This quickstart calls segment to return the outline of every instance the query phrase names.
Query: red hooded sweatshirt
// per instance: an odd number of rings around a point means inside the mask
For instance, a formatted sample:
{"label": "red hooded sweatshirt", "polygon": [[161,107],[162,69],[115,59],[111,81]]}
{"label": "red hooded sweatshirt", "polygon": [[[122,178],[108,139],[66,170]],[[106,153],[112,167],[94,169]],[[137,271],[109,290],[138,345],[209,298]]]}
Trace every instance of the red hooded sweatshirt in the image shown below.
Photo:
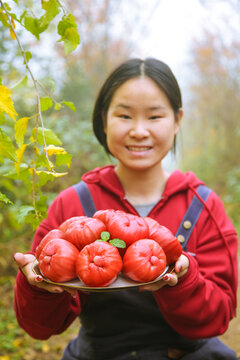
{"label": "red hooded sweatshirt", "polygon": [[[176,286],[172,287],[166,286],[154,293],[157,304],[164,318],[173,330],[187,339],[198,339],[212,337],[222,334],[227,330],[230,320],[234,317],[236,305],[237,273],[237,253],[238,241],[236,232],[225,212],[223,204],[216,194],[212,190],[205,204],[202,212],[188,242],[187,250],[197,255],[194,257],[186,253],[190,263],[188,271],[178,282]],[[88,296],[79,290],[79,297],[74,298],[68,293],[54,294],[30,285],[20,271],[17,276],[15,291],[15,308],[16,316],[20,326],[33,337],[39,339],[48,339],[51,335],[62,333],[81,312],[88,300]],[[148,215],[174,232],[175,234],[199,185],[204,183],[191,172],[183,173],[177,170],[170,175],[160,200]],[[124,191],[112,165],[101,168],[97,168],[83,175],[82,179],[87,183],[97,209],[120,209],[133,214],[138,214],[134,207],[127,201]],[[48,213],[48,218],[43,220],[36,232],[31,250],[33,254],[41,239],[50,231],[56,228],[65,220],[74,216],[85,215],[74,187],[70,187],[60,193],[50,206]]]}

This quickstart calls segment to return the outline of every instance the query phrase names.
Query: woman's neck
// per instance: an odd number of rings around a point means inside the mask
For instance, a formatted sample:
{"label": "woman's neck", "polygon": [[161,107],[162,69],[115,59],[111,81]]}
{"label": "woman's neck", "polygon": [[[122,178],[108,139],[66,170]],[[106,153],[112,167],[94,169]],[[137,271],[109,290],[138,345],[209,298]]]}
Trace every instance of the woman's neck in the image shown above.
{"label": "woman's neck", "polygon": [[159,201],[164,190],[169,174],[160,167],[155,167],[148,171],[137,171],[117,165],[115,171],[124,189],[126,196],[130,203],[137,205],[150,204]]}

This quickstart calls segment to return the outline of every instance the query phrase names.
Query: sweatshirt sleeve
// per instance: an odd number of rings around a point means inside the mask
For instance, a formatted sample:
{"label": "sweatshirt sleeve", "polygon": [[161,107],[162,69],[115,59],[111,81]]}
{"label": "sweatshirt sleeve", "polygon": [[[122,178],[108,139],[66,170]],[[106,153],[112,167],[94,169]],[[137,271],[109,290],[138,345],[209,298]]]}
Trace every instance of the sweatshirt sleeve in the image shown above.
{"label": "sweatshirt sleeve", "polygon": [[195,339],[213,337],[223,334],[227,330],[230,320],[235,316],[236,302],[237,276],[238,272],[237,257],[237,253],[238,241],[236,232],[231,222],[226,215],[223,205],[214,192],[210,200],[208,210],[205,211],[189,240],[188,251],[197,253],[195,257],[187,253],[183,253],[189,258],[189,268],[187,273],[181,278],[176,286],[172,287],[166,286],[154,293],[158,305],[166,321],[179,333],[189,339]]}
{"label": "sweatshirt sleeve", "polygon": [[[14,291],[14,308],[17,320],[20,326],[32,337],[38,339],[48,339],[51,335],[63,332],[81,312],[82,305],[86,298],[86,294],[79,291],[77,297],[73,298],[70,294],[65,291],[59,294],[54,294],[29,284],[24,275],[19,271],[17,275]],[[80,203],[73,188],[69,188],[60,194],[53,202],[49,208],[48,213],[48,218],[41,223],[35,234],[31,252],[34,254],[36,248],[44,236],[51,230],[56,228],[65,220],[73,216],[83,215]]]}

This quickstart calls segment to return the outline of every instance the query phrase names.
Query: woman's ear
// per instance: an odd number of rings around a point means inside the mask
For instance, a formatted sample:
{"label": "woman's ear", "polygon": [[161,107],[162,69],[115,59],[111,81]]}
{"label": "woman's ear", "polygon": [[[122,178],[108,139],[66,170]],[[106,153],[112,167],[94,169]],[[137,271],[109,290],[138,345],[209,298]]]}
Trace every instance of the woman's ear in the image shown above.
{"label": "woman's ear", "polygon": [[182,108],[180,108],[177,113],[176,115],[175,113],[175,135],[177,134],[180,127],[180,125],[182,118],[184,114],[184,112]]}

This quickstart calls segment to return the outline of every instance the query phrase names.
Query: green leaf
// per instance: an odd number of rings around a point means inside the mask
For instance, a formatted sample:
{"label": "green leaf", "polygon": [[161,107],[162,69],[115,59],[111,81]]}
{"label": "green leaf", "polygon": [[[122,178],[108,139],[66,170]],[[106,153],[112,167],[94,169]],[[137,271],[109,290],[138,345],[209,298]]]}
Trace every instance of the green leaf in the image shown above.
{"label": "green leaf", "polygon": [[7,198],[8,197],[4,194],[0,192],[0,201],[5,203],[6,204],[13,204],[11,200]]}
{"label": "green leaf", "polygon": [[65,35],[66,30],[70,27],[74,27],[77,28],[77,25],[74,16],[71,14],[66,15],[68,16],[64,15],[61,20],[58,24],[58,29],[57,27],[58,33],[61,37],[62,37],[66,36]]}
{"label": "green leaf", "polygon": [[74,103],[67,101],[62,101],[62,103],[63,103],[73,111],[75,112],[76,110]]}
{"label": "green leaf", "polygon": [[101,240],[106,241],[108,241],[110,238],[110,233],[106,231],[103,231],[101,234]]}
{"label": "green leaf", "polygon": [[55,177],[51,174],[40,172],[42,173],[39,173],[38,177],[38,181],[39,187],[43,187],[48,181],[52,181],[52,183],[55,179]]}
{"label": "green leaf", "polygon": [[25,205],[24,205],[20,207],[18,213],[17,217],[17,221],[20,223],[24,222],[26,217],[29,213],[34,214],[35,212],[35,210],[33,206]]}
{"label": "green leaf", "polygon": [[67,15],[69,16],[63,16],[61,20],[58,24],[58,33],[61,37],[62,38],[57,41],[63,41],[64,43],[64,48],[65,52],[67,55],[74,50],[80,42],[80,38],[79,34],[77,30],[77,25],[75,20],[72,14]]}
{"label": "green leaf", "polygon": [[9,22],[8,24],[8,19],[6,14],[5,13],[1,11],[1,8],[0,10],[0,20],[4,26],[9,28],[10,26]]}
{"label": "green leaf", "polygon": [[26,74],[24,77],[25,78],[23,78],[11,88],[15,90],[22,87],[26,87],[27,86],[28,78]]}
{"label": "green leaf", "polygon": [[10,160],[15,162],[19,161],[17,159],[15,148],[11,140],[5,132],[3,132],[0,128],[0,156],[10,159]]}
{"label": "green leaf", "polygon": [[110,244],[116,247],[121,248],[126,248],[126,244],[123,240],[117,239],[113,239],[109,241]]}
{"label": "green leaf", "polygon": [[[45,154],[39,154],[38,156],[37,154],[36,161],[36,168],[48,168],[50,171],[50,167],[47,159]],[[52,162],[51,165],[53,166]]]}
{"label": "green leaf", "polygon": [[[29,51],[25,51],[25,55],[27,63],[29,62],[29,61],[32,57],[32,53]],[[25,64],[25,61],[24,62]]]}
{"label": "green leaf", "polygon": [[41,109],[42,112],[47,110],[52,107],[53,103],[51,98],[49,97],[43,97],[40,99]]}
{"label": "green leaf", "polygon": [[41,31],[39,22],[37,18],[31,16],[29,13],[25,12],[23,15],[24,21],[24,27],[30,32],[39,40],[39,35]]}
{"label": "green leaf", "polygon": [[18,146],[21,147],[23,145],[24,141],[24,137],[26,133],[28,125],[28,121],[29,119],[27,116],[16,121],[15,126],[15,138]]}
{"label": "green leaf", "polygon": [[5,117],[3,113],[0,113],[0,125],[3,125],[5,122]]}
{"label": "green leaf", "polygon": [[[47,146],[48,145],[52,144],[53,145],[62,145],[62,143],[61,141],[55,133],[50,129],[44,128],[44,135]],[[42,127],[40,127],[38,128],[37,137],[37,141],[40,145],[44,145],[42,129]],[[35,138],[36,134],[36,129],[33,129],[33,135]]]}
{"label": "green leaf", "polygon": [[4,2],[4,6],[5,6],[8,12],[11,11],[11,8],[7,2]]}
{"label": "green leaf", "polygon": [[63,38],[64,44],[64,48],[66,56],[67,55],[76,49],[80,42],[80,37],[78,33],[77,29],[73,28],[68,28],[65,33],[64,40]]}
{"label": "green leaf", "polygon": [[72,162],[71,159],[72,161],[72,155],[67,153],[62,153],[64,154],[56,154],[56,166],[67,165],[69,168]]}
{"label": "green leaf", "polygon": [[62,104],[60,103],[55,103],[54,108],[55,110],[59,110],[63,108]]}
{"label": "green leaf", "polygon": [[42,7],[45,11],[45,13],[40,19],[40,27],[43,28],[46,26],[48,26],[50,22],[54,19],[59,12],[60,12],[59,3],[57,0],[51,0],[47,1],[42,1]]}

